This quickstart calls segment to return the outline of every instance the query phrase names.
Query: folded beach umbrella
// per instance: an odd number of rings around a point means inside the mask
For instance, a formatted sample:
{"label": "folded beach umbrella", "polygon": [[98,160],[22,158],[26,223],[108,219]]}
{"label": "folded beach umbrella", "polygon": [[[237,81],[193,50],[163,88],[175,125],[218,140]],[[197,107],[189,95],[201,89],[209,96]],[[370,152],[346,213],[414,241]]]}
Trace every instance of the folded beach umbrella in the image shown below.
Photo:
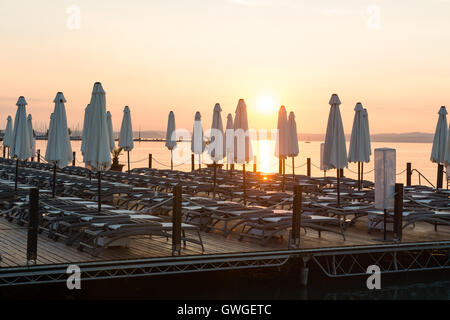
{"label": "folded beach umbrella", "polygon": [[36,154],[36,148],[34,132],[32,122],[32,115],[30,114],[28,114],[27,120],[28,132],[29,136],[30,134],[30,146],[31,150],[30,153],[30,157],[33,158]]}
{"label": "folded beach umbrella", "polygon": [[62,92],[58,92],[54,100],[55,105],[54,110],[51,116],[50,126],[46,151],[45,158],[46,161],[54,164],[53,177],[53,198],[56,194],[56,167],[62,168],[66,167],[73,159],[73,155],[69,136],[65,106],[66,100]]}
{"label": "folded beach umbrella", "polygon": [[367,163],[370,162],[370,157],[371,153],[370,146],[370,136],[368,136],[369,129],[368,128],[368,121],[367,110],[363,108],[362,104],[358,102],[355,107],[355,112],[351,136],[349,149],[348,156],[348,162],[358,162],[358,189],[361,189],[362,173],[362,169],[361,164],[365,162]]}
{"label": "folded beach umbrella", "polygon": [[201,167],[201,156],[205,149],[205,145],[204,136],[201,120],[201,116],[200,112],[197,111],[195,115],[194,123],[193,128],[193,132],[191,142],[191,151],[194,155],[198,155],[199,159],[199,170]]}
{"label": "folded beach umbrella", "polygon": [[225,135],[225,155],[227,159],[227,167],[229,163],[232,167],[234,163],[234,127],[232,114],[228,114]]}
{"label": "folded beach umbrella", "polygon": [[234,143],[235,147],[234,158],[235,163],[242,164],[243,166],[243,185],[244,205],[246,202],[246,181],[245,164],[249,162],[252,157],[252,150],[248,126],[247,107],[244,99],[240,99],[237,106],[235,114],[234,123],[234,130],[235,136]]}
{"label": "folded beach umbrella", "polygon": [[176,130],[175,121],[175,117],[173,111],[170,111],[168,119],[168,121],[166,133],[166,140],[165,145],[171,152],[171,170],[173,170],[173,151],[176,147],[177,146],[176,137],[176,133],[175,135]]}
{"label": "folded beach umbrella", "polygon": [[12,131],[13,127],[12,124],[12,120],[11,116],[8,116],[7,119],[7,123],[4,134],[3,139],[3,155],[4,159],[6,155],[5,153],[6,148],[8,148],[8,158],[9,156],[9,150],[11,145],[12,135]]}
{"label": "folded beach umbrella", "polygon": [[100,82],[95,82],[90,103],[89,118],[87,130],[85,149],[85,166],[91,170],[98,172],[98,210],[101,211],[101,171],[107,169],[111,166],[110,143],[107,123],[106,108],[106,103],[105,92]]}
{"label": "folded beach umbrella", "polygon": [[110,151],[112,152],[114,150],[115,146],[114,133],[113,131],[112,118],[111,114],[108,110],[107,112],[107,124],[109,140]]}
{"label": "folded beach umbrella", "polygon": [[90,105],[88,104],[85,109],[84,115],[84,119],[82,133],[82,138],[81,149],[80,147],[83,156],[83,160],[84,162],[86,161],[85,156],[86,144],[88,137],[88,130],[90,118],[89,115]]}
{"label": "folded beach umbrella", "polygon": [[287,124],[287,134],[286,138],[287,142],[287,156],[292,157],[292,169],[293,179],[295,182],[295,172],[294,159],[299,153],[298,137],[296,121],[294,112],[290,112]]}
{"label": "folded beach umbrella", "polygon": [[284,105],[282,105],[279,110],[278,114],[277,131],[277,138],[275,148],[275,156],[279,158],[279,164],[280,162],[279,168],[281,172],[279,173],[283,174],[283,179],[282,188],[283,192],[285,188],[285,160],[287,156],[288,140],[287,135],[288,137],[287,126],[288,126],[287,113],[286,109]]}
{"label": "folded beach umbrella", "polygon": [[125,106],[124,110],[123,111],[123,116],[120,133],[119,138],[119,142],[118,146],[124,150],[127,151],[128,167],[128,172],[130,172],[130,158],[129,153],[134,147],[134,143],[131,118],[129,106]]}
{"label": "folded beach umbrella", "polygon": [[44,159],[45,159],[49,158],[50,154],[49,153],[51,150],[51,148],[49,148],[50,139],[52,139],[51,137],[54,120],[54,113],[51,113],[50,117],[49,128],[47,132],[47,146],[45,155]]}
{"label": "folded beach umbrella", "polygon": [[31,145],[30,136],[28,132],[28,127],[26,115],[26,107],[27,103],[24,97],[20,96],[16,104],[18,108],[17,109],[15,117],[12,138],[11,143],[11,147],[10,153],[11,157],[16,159],[15,191],[17,191],[17,187],[18,171],[19,159],[24,161],[31,157]]}
{"label": "folded beach umbrella", "polygon": [[340,176],[339,171],[348,165],[345,137],[343,127],[342,120],[339,107],[341,103],[337,94],[333,94],[329,102],[331,106],[328,121],[325,141],[323,159],[324,165],[328,168],[337,168],[337,204],[340,205]]}
{"label": "folded beach umbrella", "polygon": [[225,155],[225,144],[224,137],[223,124],[221,116],[221,112],[222,110],[220,104],[216,103],[214,107],[212,124],[211,127],[211,133],[210,142],[208,148],[208,152],[210,156],[213,161],[214,176],[213,183],[213,197],[215,197],[216,181],[217,163],[223,159]]}
{"label": "folded beach umbrella", "polygon": [[447,142],[448,144],[447,137],[448,133],[447,120],[447,112],[445,106],[442,106],[438,112],[439,116],[436,127],[432,148],[431,156],[430,160],[433,162],[438,164],[437,183],[436,188],[442,188],[443,169],[443,165],[442,165],[445,161]]}

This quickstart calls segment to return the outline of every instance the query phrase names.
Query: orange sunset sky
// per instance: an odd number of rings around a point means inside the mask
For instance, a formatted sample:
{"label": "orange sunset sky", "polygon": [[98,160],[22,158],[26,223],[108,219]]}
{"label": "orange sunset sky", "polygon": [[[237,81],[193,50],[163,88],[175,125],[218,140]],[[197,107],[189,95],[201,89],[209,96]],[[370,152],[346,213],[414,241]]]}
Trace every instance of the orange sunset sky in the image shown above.
{"label": "orange sunset sky", "polygon": [[69,127],[82,126],[84,108],[89,101],[94,82],[101,81],[107,94],[107,109],[112,112],[114,129],[119,131],[123,107],[130,106],[134,130],[165,130],[169,110],[175,111],[177,127],[191,130],[195,113],[200,110],[205,128],[210,127],[214,104],[218,101],[222,105],[224,126],[228,112],[234,114],[239,97],[247,101],[250,128],[276,128],[276,112],[281,103],[296,114],[299,133],[324,133],[328,116],[330,95],[337,92],[342,102],[341,108],[345,133],[350,134],[354,107],[359,100],[369,110],[371,133],[434,132],[440,105],[450,105],[450,0],[398,0],[394,1],[360,0],[323,1],[297,0],[221,0],[117,1],[57,0],[24,1],[0,0],[0,125],[3,130],[8,115],[15,116],[17,96],[24,95],[28,102],[27,111],[33,115],[35,127],[47,122],[53,109],[53,99],[58,91],[65,93]]}

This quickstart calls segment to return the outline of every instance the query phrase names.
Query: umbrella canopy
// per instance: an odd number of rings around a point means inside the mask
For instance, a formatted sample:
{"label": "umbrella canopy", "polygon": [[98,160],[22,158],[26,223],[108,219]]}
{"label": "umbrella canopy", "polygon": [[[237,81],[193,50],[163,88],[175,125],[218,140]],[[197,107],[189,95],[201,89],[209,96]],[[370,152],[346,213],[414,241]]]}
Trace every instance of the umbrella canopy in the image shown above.
{"label": "umbrella canopy", "polygon": [[49,149],[49,144],[51,133],[52,135],[52,130],[54,122],[54,113],[51,113],[50,118],[49,128],[47,134],[47,144],[46,153],[44,159],[47,159],[49,156],[49,151],[51,151],[50,147]]}
{"label": "umbrella canopy", "polygon": [[194,121],[192,138],[191,141],[191,149],[192,153],[200,155],[204,152],[205,148],[204,136],[203,131],[201,120],[201,116],[200,112],[196,112]]}
{"label": "umbrella canopy", "polygon": [[371,152],[370,147],[370,136],[368,136],[368,127],[367,112],[359,101],[354,108],[355,112],[352,130],[349,149],[348,156],[348,162],[364,162],[368,163],[370,160],[370,156]]}
{"label": "umbrella canopy", "polygon": [[439,116],[436,127],[432,148],[431,156],[430,161],[437,163],[444,163],[446,159],[445,159],[447,143],[447,136],[448,132],[447,121],[447,112],[445,106],[442,106],[438,112]]}
{"label": "umbrella canopy", "polygon": [[89,118],[90,104],[88,104],[85,109],[84,115],[84,119],[82,133],[82,139],[81,148],[80,148],[83,155],[84,162],[86,161],[85,158],[86,144],[88,136],[88,131],[90,116]]}
{"label": "umbrella canopy", "polygon": [[4,134],[3,139],[3,146],[6,147],[10,147],[11,143],[12,135],[12,120],[11,116],[8,116],[7,119],[7,123]]}
{"label": "umbrella canopy", "polygon": [[247,107],[244,99],[240,99],[237,106],[235,114],[234,122],[235,140],[234,139],[235,150],[234,155],[235,159],[235,163],[242,164],[247,163],[253,158],[250,137],[248,131],[248,126]]}
{"label": "umbrella canopy", "polygon": [[281,106],[278,113],[277,136],[276,144],[275,149],[275,156],[281,159],[285,159],[288,154],[288,127],[287,112],[285,106]]}
{"label": "umbrella canopy", "polygon": [[18,108],[15,117],[14,125],[11,143],[11,148],[10,153],[11,157],[16,158],[21,160],[25,160],[31,157],[31,145],[30,136],[28,132],[28,128],[26,114],[26,107],[27,103],[24,97],[20,96],[16,104]]}
{"label": "umbrella canopy", "polygon": [[368,147],[369,153],[369,162],[370,160],[370,156],[372,155],[371,146],[370,130],[369,125],[368,112],[366,108],[363,109],[362,113],[364,121],[364,125],[365,133],[366,131],[365,137],[367,140],[366,144]]}
{"label": "umbrella canopy", "polygon": [[54,162],[60,169],[66,166],[73,160],[73,156],[68,129],[66,112],[64,104],[66,100],[62,92],[58,92],[53,102],[55,103],[54,111],[51,115],[50,125],[45,160],[49,162]]}
{"label": "umbrella canopy", "polygon": [[31,147],[30,156],[33,157],[34,157],[36,153],[36,147],[34,133],[32,122],[32,116],[30,113],[27,118],[28,133],[30,137],[30,149]]}
{"label": "umbrella canopy", "polygon": [[295,119],[295,115],[294,112],[290,112],[289,117],[287,124],[287,156],[292,157],[296,157],[299,153],[298,136],[297,131],[297,127]]}
{"label": "umbrella canopy", "polygon": [[343,168],[348,166],[348,161],[347,157],[345,137],[343,127],[339,106],[341,103],[337,94],[333,94],[329,102],[331,106],[328,121],[325,141],[323,159],[325,166],[329,168],[343,169]]}
{"label": "umbrella canopy", "polygon": [[107,117],[107,123],[109,143],[110,151],[114,150],[115,146],[114,134],[113,130],[112,121],[112,117],[110,112],[108,111],[106,115]]}
{"label": "umbrella canopy", "polygon": [[119,142],[118,146],[126,151],[131,151],[134,147],[133,135],[131,118],[129,106],[125,106],[124,110],[123,111],[123,116],[120,133],[119,138]]}
{"label": "umbrella canopy", "polygon": [[88,125],[86,128],[85,153],[85,159],[86,167],[92,170],[104,170],[109,168],[111,164],[110,147],[110,143],[107,123],[106,110],[106,105],[105,92],[102,87],[101,83],[98,82],[94,84],[89,110]]}
{"label": "umbrella canopy", "polygon": [[216,103],[214,109],[213,114],[213,118],[211,128],[211,137],[208,152],[211,157],[215,163],[222,160],[225,155],[225,149],[224,136],[223,125],[221,115],[222,110],[220,104]]}
{"label": "umbrella canopy", "polygon": [[169,115],[168,120],[166,135],[166,139],[165,146],[170,150],[171,150],[175,149],[176,145],[177,145],[175,133],[176,129],[175,122],[175,117],[173,111],[170,111]]}
{"label": "umbrella canopy", "polygon": [[233,118],[231,114],[228,114],[227,119],[226,129],[225,136],[225,154],[227,158],[227,163],[229,164],[233,164],[234,162],[234,155],[233,157],[234,151],[234,131]]}

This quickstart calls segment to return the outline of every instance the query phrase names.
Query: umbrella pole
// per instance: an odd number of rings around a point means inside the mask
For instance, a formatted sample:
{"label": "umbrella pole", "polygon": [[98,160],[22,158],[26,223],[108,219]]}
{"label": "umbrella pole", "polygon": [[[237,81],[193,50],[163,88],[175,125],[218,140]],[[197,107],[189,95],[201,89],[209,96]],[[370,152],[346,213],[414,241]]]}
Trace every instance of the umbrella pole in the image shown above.
{"label": "umbrella pole", "polygon": [[340,207],[340,175],[339,171],[341,170],[337,169],[337,206]]}
{"label": "umbrella pole", "polygon": [[130,174],[130,156],[129,151],[127,151],[128,165],[128,174]]}
{"label": "umbrella pole", "polygon": [[361,173],[360,168],[360,163],[358,160],[358,190],[361,190],[360,183],[360,173],[361,175],[360,171]]}
{"label": "umbrella pole", "polygon": [[98,212],[102,211],[101,210],[101,172],[99,169],[98,174]]}
{"label": "umbrella pole", "polygon": [[360,181],[360,185],[362,189],[363,186],[363,174],[364,162],[361,162],[361,168]]}
{"label": "umbrella pole", "polygon": [[246,178],[245,163],[243,165],[243,200],[245,206],[246,204]]}
{"label": "umbrella pole", "polygon": [[295,172],[294,161],[294,157],[292,157],[292,170],[293,180],[295,183]]}
{"label": "umbrella pole", "polygon": [[171,169],[173,172],[173,150],[171,150]]}
{"label": "umbrella pole", "polygon": [[15,182],[15,192],[17,192],[18,176],[19,160],[17,157],[16,163],[16,167]]}
{"label": "umbrella pole", "polygon": [[199,171],[201,168],[201,156],[199,153]]}
{"label": "umbrella pole", "polygon": [[214,172],[213,185],[213,198],[215,198],[216,192],[216,174],[217,168],[215,160],[213,164],[214,168]]}
{"label": "umbrella pole", "polygon": [[285,159],[283,159],[282,162],[282,172],[283,176],[282,181],[282,190],[284,193],[285,189]]}
{"label": "umbrella pole", "polygon": [[55,161],[53,169],[53,176],[52,191],[52,195],[54,199],[56,195],[56,161]]}

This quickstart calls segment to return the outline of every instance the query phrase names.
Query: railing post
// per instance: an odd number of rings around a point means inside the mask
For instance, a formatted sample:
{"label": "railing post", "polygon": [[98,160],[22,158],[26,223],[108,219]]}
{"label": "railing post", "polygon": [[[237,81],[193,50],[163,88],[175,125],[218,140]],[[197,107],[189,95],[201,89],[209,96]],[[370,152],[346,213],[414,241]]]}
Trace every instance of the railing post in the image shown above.
{"label": "railing post", "polygon": [[37,242],[39,225],[41,217],[40,218],[39,203],[39,192],[37,188],[30,189],[29,202],[28,232],[27,239],[27,265],[30,261],[34,261],[35,265],[37,258]]}
{"label": "railing post", "polygon": [[76,153],[77,152],[73,151],[73,155],[72,166],[75,166],[76,164]]}
{"label": "railing post", "polygon": [[149,154],[149,158],[148,162],[149,160],[148,165],[149,169],[152,169],[152,154]]}
{"label": "railing post", "polygon": [[40,149],[38,149],[37,152],[37,162],[40,163],[41,158],[40,153]]}
{"label": "railing post", "polygon": [[293,245],[297,248],[301,247],[300,246],[300,236],[301,222],[302,200],[302,186],[298,185],[294,185],[294,195],[293,206],[292,229],[292,237]]}
{"label": "railing post", "polygon": [[412,176],[411,163],[409,162],[407,163],[406,174],[406,184],[407,186],[411,186],[411,174]]}
{"label": "railing post", "polygon": [[173,201],[172,224],[172,256],[181,254],[181,236],[182,206],[181,208],[182,200],[182,189],[181,185],[178,185],[173,188]]}
{"label": "railing post", "polygon": [[403,224],[402,220],[403,216],[403,184],[399,183],[395,183],[395,190],[394,211],[394,225],[393,229],[394,233],[394,240],[399,241],[403,240],[402,239],[402,230]]}
{"label": "railing post", "polygon": [[280,156],[279,161],[279,174],[282,174],[283,172],[283,168],[282,170],[283,166],[283,161]]}
{"label": "railing post", "polygon": [[195,169],[195,156],[193,152],[191,155],[191,171],[194,171]]}
{"label": "railing post", "polygon": [[307,176],[310,177],[311,177],[311,158],[307,158]]}
{"label": "railing post", "polygon": [[437,181],[436,185],[436,189],[442,189],[443,183],[443,176],[444,166],[442,164],[438,164]]}

